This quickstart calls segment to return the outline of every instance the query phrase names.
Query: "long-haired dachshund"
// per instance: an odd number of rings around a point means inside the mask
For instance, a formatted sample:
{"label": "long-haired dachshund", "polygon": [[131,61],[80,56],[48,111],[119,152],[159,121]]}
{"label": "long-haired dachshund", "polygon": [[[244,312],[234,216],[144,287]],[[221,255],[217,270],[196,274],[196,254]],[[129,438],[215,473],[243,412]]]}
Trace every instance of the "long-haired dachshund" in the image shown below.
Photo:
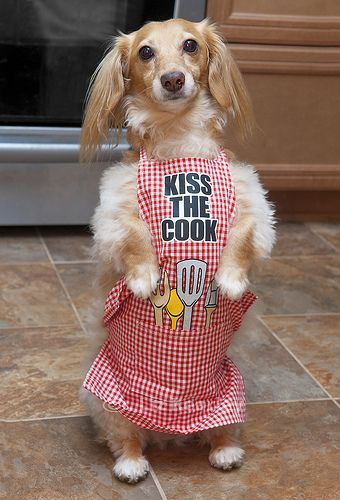
{"label": "long-haired dachshund", "polygon": [[[240,466],[245,454],[238,442],[239,424],[244,420],[244,390],[241,374],[226,354],[232,333],[238,329],[243,315],[254,300],[248,288],[248,272],[257,260],[269,256],[274,241],[273,212],[254,167],[236,162],[230,153],[223,149],[227,125],[233,121],[245,138],[252,129],[252,108],[240,72],[216,27],[206,20],[196,24],[178,18],[163,22],[153,22],[130,34],[119,36],[98,67],[91,82],[82,132],[82,150],[84,158],[94,157],[113,129],[126,128],[131,149],[122,160],[105,171],[100,186],[100,202],[93,219],[95,257],[98,262],[99,298],[102,310],[107,297],[103,327],[102,314],[98,312],[98,328],[93,327],[94,351],[98,356],[88,372],[81,396],[87,405],[99,432],[116,457],[114,473],[121,481],[136,482],[146,477],[149,467],[143,452],[147,444],[194,433],[211,447],[209,459],[212,466],[226,470]],[[122,277],[114,287],[117,275]]]}

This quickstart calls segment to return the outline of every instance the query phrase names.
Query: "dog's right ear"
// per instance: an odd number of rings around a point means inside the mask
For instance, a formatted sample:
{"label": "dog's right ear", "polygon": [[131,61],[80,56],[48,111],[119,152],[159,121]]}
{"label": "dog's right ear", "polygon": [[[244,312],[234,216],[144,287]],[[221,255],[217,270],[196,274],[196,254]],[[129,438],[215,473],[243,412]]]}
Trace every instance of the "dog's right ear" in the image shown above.
{"label": "dog's right ear", "polygon": [[130,35],[120,35],[116,40],[114,47],[108,52],[99,65],[91,79],[87,95],[85,112],[81,135],[81,152],[80,156],[82,160],[89,160],[94,157],[99,148],[101,143],[108,139],[109,130],[113,128],[121,130],[124,121],[124,117],[122,107],[122,100],[125,94],[126,89],[129,61],[130,41],[131,43]]}

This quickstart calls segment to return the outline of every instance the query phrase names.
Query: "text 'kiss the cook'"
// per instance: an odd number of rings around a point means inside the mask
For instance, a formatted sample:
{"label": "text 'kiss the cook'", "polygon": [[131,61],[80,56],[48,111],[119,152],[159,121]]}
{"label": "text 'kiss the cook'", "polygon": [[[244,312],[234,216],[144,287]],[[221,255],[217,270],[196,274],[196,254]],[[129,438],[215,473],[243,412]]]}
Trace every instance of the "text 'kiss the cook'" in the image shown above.
{"label": "text 'kiss the cook'", "polygon": [[172,217],[162,220],[161,231],[163,240],[169,242],[174,240],[181,241],[185,241],[189,240],[193,241],[216,242],[216,230],[218,219],[211,219],[210,208],[210,203],[212,192],[210,175],[193,172],[178,174],[168,175],[164,176],[164,193],[172,207]]}

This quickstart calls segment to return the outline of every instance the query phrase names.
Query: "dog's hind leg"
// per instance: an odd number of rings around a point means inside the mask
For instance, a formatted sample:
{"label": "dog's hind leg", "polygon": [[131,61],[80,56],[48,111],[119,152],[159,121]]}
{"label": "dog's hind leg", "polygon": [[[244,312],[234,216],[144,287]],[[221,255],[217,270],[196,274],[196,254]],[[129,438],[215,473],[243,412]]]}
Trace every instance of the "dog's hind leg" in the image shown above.
{"label": "dog's hind leg", "polygon": [[136,483],[142,480],[147,476],[149,469],[149,463],[143,454],[143,450],[147,442],[147,431],[135,425],[118,413],[117,412],[106,415],[107,421],[105,428],[107,444],[116,458],[116,462],[113,468],[113,472],[116,478],[122,481],[130,483]]}
{"label": "dog's hind leg", "polygon": [[114,474],[119,480],[130,483],[135,483],[141,481],[147,476],[149,469],[149,464],[143,453],[143,441],[142,436],[137,434],[123,440],[122,443],[121,449],[114,454],[119,456],[117,458],[113,470]]}
{"label": "dog's hind leg", "polygon": [[83,387],[80,392],[81,401],[86,404],[97,429],[97,441],[106,442],[111,451],[116,459],[116,462],[113,468],[113,473],[119,480],[130,483],[136,483],[143,479],[147,476],[149,469],[149,463],[143,454],[143,450],[147,443],[148,432],[132,423],[118,412],[108,410],[102,401],[86,390]]}
{"label": "dog's hind leg", "polygon": [[244,450],[240,447],[239,440],[240,429],[239,425],[233,425],[213,429],[205,432],[204,434],[203,441],[209,443],[211,447],[209,455],[209,461],[212,466],[224,470],[229,470],[240,467],[243,462],[245,454]]}

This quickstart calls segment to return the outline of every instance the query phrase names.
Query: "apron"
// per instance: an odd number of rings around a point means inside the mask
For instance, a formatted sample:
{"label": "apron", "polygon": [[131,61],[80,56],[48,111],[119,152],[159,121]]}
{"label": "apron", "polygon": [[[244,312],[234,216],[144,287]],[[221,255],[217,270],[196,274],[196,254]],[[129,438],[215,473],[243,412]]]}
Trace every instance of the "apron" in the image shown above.
{"label": "apron", "polygon": [[186,434],[224,425],[243,422],[245,418],[245,394],[242,376],[236,366],[226,354],[234,332],[239,328],[244,314],[257,297],[248,290],[239,300],[233,301],[221,296],[214,278],[236,212],[235,193],[224,149],[220,148],[219,157],[212,159],[191,157],[163,160],[148,159],[144,147],[141,147],[138,171],[138,201],[141,218],[149,228],[159,263],[161,276],[156,291],[146,300],[135,297],[126,284],[123,276],[109,293],[105,306],[104,322],[108,330],[108,337],[83,382],[85,388],[138,426],[160,432]]}

